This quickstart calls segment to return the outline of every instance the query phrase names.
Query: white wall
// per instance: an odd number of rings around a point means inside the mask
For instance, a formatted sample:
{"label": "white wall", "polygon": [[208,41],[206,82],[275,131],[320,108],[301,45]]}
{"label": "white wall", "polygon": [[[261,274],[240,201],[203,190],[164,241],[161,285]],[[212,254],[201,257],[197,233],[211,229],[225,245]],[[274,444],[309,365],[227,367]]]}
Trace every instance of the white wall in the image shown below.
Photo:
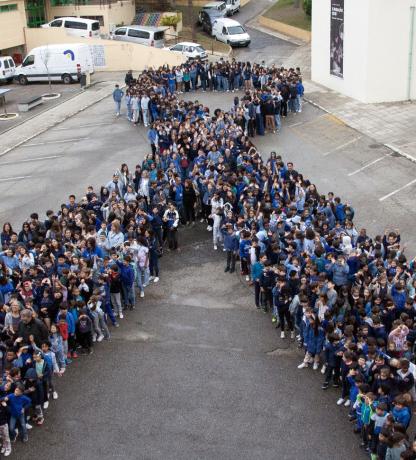
{"label": "white wall", "polygon": [[[408,63],[410,20],[410,6],[416,6],[416,0],[344,0],[344,54],[343,79],[330,74],[329,60],[330,34],[330,0],[313,1],[312,28],[312,80],[343,94],[365,102],[399,101],[407,99]],[[412,98],[416,100],[416,43],[414,45],[414,56]],[[416,23],[415,25],[415,42],[416,40]]]}

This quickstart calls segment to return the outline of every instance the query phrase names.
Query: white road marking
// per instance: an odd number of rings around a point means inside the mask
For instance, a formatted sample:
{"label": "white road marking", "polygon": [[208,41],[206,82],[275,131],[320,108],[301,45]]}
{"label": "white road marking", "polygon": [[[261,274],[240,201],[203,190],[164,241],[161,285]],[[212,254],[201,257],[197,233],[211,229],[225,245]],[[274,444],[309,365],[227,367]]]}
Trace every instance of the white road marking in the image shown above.
{"label": "white road marking", "polygon": [[49,156],[33,158],[22,160],[17,161],[0,163],[0,166],[12,165],[29,162],[45,160],[50,159],[58,158],[64,156],[62,155],[51,155],[53,156]]}
{"label": "white road marking", "polygon": [[100,126],[106,125],[110,125],[113,123],[111,122],[103,122],[99,123],[94,123],[86,124],[78,126],[64,127],[54,128],[53,131],[70,130],[75,130],[81,128],[86,128]]}
{"label": "white road marking", "polygon": [[408,187],[415,183],[416,183],[416,179],[413,180],[400,188],[399,188],[380,198],[379,197],[379,201],[383,201],[392,196],[403,190]]}
{"label": "white road marking", "polygon": [[323,154],[323,156],[327,156],[339,150],[344,148],[345,147],[354,143],[362,138],[362,136],[360,136],[358,137],[353,139],[337,147],[330,151]]}
{"label": "white road marking", "polygon": [[389,154],[382,156],[360,168],[348,174],[348,176],[352,176],[375,164],[384,159],[391,156],[392,155]]}
{"label": "white road marking", "polygon": [[89,139],[88,137],[84,137],[82,138],[76,138],[61,140],[51,141],[47,141],[38,143],[34,143],[26,144],[22,145],[22,147],[27,147],[45,145],[62,143],[75,142],[76,142]]}
{"label": "white road marking", "polygon": [[30,178],[33,176],[17,176],[15,177],[6,178],[2,178],[1,177],[0,182],[5,182],[9,181],[20,180],[28,178]]}

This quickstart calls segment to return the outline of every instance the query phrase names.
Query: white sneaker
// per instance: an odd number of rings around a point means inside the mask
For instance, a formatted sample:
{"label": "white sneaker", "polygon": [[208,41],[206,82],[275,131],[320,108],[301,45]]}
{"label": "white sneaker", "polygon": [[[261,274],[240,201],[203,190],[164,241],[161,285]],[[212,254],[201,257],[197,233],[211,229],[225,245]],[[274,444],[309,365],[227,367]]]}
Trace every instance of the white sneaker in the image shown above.
{"label": "white sneaker", "polygon": [[43,409],[47,409],[49,407],[49,403],[47,400],[45,403],[44,401],[43,408]]}
{"label": "white sneaker", "polygon": [[55,391],[54,390],[52,396],[54,400],[58,399],[58,393]]}
{"label": "white sneaker", "polygon": [[318,370],[319,366],[319,363],[318,362],[314,362],[313,366],[313,370],[316,370],[314,371]]}
{"label": "white sneaker", "polygon": [[155,283],[159,282],[159,277],[155,277],[153,281]]}
{"label": "white sneaker", "polygon": [[298,369],[308,368],[308,363],[304,362],[302,362],[299,366],[298,364]]}
{"label": "white sneaker", "polygon": [[30,430],[34,427],[28,423],[26,423],[26,429],[28,430]]}
{"label": "white sneaker", "polygon": [[285,338],[285,332],[283,331],[281,331],[280,338],[283,339]]}
{"label": "white sneaker", "polygon": [[344,404],[345,407],[349,407],[350,405],[350,401],[351,400],[347,399]]}
{"label": "white sneaker", "polygon": [[11,453],[11,449],[6,449],[3,455],[6,457],[10,455]]}
{"label": "white sneaker", "polygon": [[97,342],[101,342],[104,338],[104,335],[99,335],[97,339]]}
{"label": "white sneaker", "polygon": [[218,249],[216,245],[214,245],[214,250],[217,250]]}
{"label": "white sneaker", "polygon": [[125,318],[124,317],[123,313],[120,313],[119,318],[121,319]]}
{"label": "white sneaker", "polygon": [[212,231],[212,226],[208,225],[207,227],[207,231]]}
{"label": "white sneaker", "polygon": [[61,374],[64,374],[66,370],[66,368],[60,368],[59,371]]}
{"label": "white sneaker", "polygon": [[144,291],[141,291],[140,293],[140,297],[143,298],[145,296]]}
{"label": "white sneaker", "polygon": [[205,219],[201,218],[203,219],[200,219],[200,223],[204,223]]}
{"label": "white sneaker", "polygon": [[97,338],[96,335],[93,335],[92,340],[92,342],[96,342]]}
{"label": "white sneaker", "polygon": [[149,278],[149,282],[153,281],[155,277],[154,276],[150,276]]}
{"label": "white sneaker", "polygon": [[325,365],[327,364],[324,364],[321,369],[321,374],[325,374],[327,366]]}
{"label": "white sneaker", "polygon": [[295,337],[295,332],[293,331],[291,331],[291,339],[294,339]]}
{"label": "white sneaker", "polygon": [[338,407],[339,406],[342,405],[345,401],[343,398],[339,398],[337,402]]}
{"label": "white sneaker", "polygon": [[0,451],[0,454],[4,454],[6,450],[5,447],[2,447]]}
{"label": "white sneaker", "polygon": [[250,281],[250,279],[249,275],[245,275],[247,276],[245,277],[246,281]]}

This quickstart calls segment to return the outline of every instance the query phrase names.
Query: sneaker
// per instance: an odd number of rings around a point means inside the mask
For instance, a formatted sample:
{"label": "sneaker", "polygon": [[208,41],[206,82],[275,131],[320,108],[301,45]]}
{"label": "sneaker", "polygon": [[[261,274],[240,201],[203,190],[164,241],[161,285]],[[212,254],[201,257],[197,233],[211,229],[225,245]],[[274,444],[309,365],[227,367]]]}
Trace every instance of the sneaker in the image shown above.
{"label": "sneaker", "polygon": [[140,293],[140,297],[143,298],[145,296],[144,291],[141,291]]}
{"label": "sneaker", "polygon": [[281,331],[280,338],[283,339],[285,338],[285,332],[283,331]]}
{"label": "sneaker", "polygon": [[26,423],[26,429],[28,430],[30,430],[34,427],[28,423]]}
{"label": "sneaker", "polygon": [[343,398],[339,398],[337,402],[338,407],[339,406],[342,405],[345,401]]}
{"label": "sneaker", "polygon": [[72,356],[73,359],[77,359],[78,357],[78,355],[75,351],[74,353],[73,351]]}
{"label": "sneaker", "polygon": [[208,225],[207,227],[207,231],[212,231],[212,226]]}
{"label": "sneaker", "polygon": [[64,367],[59,369],[59,373],[64,374],[66,370],[66,368]]}
{"label": "sneaker", "polygon": [[298,369],[308,368],[309,366],[307,362],[302,362],[299,366],[298,364]]}
{"label": "sneaker", "polygon": [[55,391],[53,391],[52,396],[54,400],[57,400],[58,398],[58,393]]}
{"label": "sneaker", "polygon": [[231,270],[230,268],[230,273],[234,273],[235,271],[235,270],[233,267]]}
{"label": "sneaker", "polygon": [[4,453],[2,454],[6,457],[9,456],[11,453],[11,449],[5,449]]}
{"label": "sneaker", "polygon": [[47,402],[44,402],[43,407],[45,409],[47,409],[49,406],[49,401],[45,401]]}
{"label": "sneaker", "polygon": [[43,425],[44,421],[44,418],[43,417],[39,417],[36,421],[36,425],[40,426]]}
{"label": "sneaker", "polygon": [[324,390],[327,390],[329,387],[329,383],[325,382],[324,383],[321,388]]}
{"label": "sneaker", "polygon": [[71,352],[68,352],[67,354],[67,358],[70,359],[71,357]]}
{"label": "sneaker", "polygon": [[149,282],[153,281],[155,277],[154,276],[150,276],[149,278]]}
{"label": "sneaker", "polygon": [[318,362],[314,362],[313,366],[313,370],[316,370],[314,371],[318,370],[319,366],[319,363]]}
{"label": "sneaker", "polygon": [[335,388],[339,388],[340,386],[340,384],[338,383],[333,383],[332,387]]}
{"label": "sneaker", "polygon": [[344,404],[345,407],[349,407],[350,405],[350,401],[351,400],[347,399]]}
{"label": "sneaker", "polygon": [[273,315],[271,321],[272,323],[276,323],[277,322],[277,318]]}
{"label": "sneaker", "polygon": [[159,282],[159,277],[156,276],[153,281],[155,283]]}
{"label": "sneaker", "polygon": [[225,273],[230,271],[229,267],[226,267],[224,270]]}
{"label": "sneaker", "polygon": [[204,223],[205,219],[201,218],[203,219],[200,219],[200,223]]}
{"label": "sneaker", "polygon": [[4,448],[3,446],[0,451],[0,454],[4,454],[6,450],[5,446]]}
{"label": "sneaker", "polygon": [[250,279],[249,275],[246,275],[245,279],[246,281],[250,281]]}
{"label": "sneaker", "polygon": [[295,332],[293,331],[291,331],[291,339],[294,339],[295,337]]}
{"label": "sneaker", "polygon": [[121,312],[119,316],[121,320],[122,319],[124,318],[124,317],[123,313]]}
{"label": "sneaker", "polygon": [[97,336],[95,335],[93,335],[92,340],[94,342],[98,341],[97,340]]}
{"label": "sneaker", "polygon": [[97,339],[97,342],[101,342],[104,338],[104,335],[99,335]]}
{"label": "sneaker", "polygon": [[325,365],[327,364],[324,364],[321,369],[321,374],[325,374],[327,366]]}
{"label": "sneaker", "polygon": [[217,250],[218,249],[216,245],[214,245],[214,250]]}
{"label": "sneaker", "polygon": [[119,327],[120,327],[119,323],[117,321],[114,325],[114,327],[118,328]]}

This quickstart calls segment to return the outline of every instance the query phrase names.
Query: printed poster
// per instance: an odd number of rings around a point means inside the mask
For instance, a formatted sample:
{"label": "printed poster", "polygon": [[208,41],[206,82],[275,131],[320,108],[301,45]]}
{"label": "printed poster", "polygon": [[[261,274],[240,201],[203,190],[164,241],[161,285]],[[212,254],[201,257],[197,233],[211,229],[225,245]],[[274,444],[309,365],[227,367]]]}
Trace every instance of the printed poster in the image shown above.
{"label": "printed poster", "polygon": [[330,34],[330,73],[335,76],[343,79],[343,58],[344,24],[344,0],[331,0],[331,11]]}

